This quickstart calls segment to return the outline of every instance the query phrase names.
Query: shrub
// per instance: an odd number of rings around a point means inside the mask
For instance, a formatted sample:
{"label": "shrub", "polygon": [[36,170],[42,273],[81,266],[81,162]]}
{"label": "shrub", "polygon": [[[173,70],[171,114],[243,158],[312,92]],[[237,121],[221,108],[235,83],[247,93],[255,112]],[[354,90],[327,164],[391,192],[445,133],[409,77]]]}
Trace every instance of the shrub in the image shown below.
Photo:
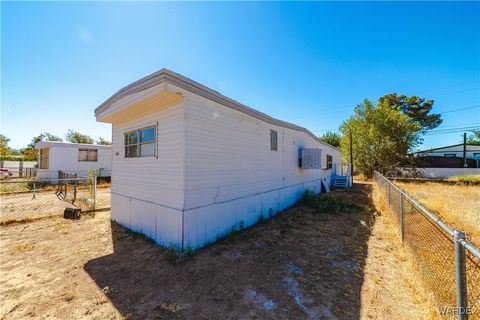
{"label": "shrub", "polygon": [[183,251],[179,249],[174,245],[170,244],[168,248],[166,250],[166,258],[169,263],[173,265],[176,265],[181,264],[189,260],[194,256],[194,252],[191,247],[189,247],[185,250]]}
{"label": "shrub", "polygon": [[350,202],[339,196],[333,193],[323,194],[316,194],[310,191],[306,191],[303,196],[299,203],[300,205],[308,207],[315,209],[320,213],[334,214],[351,213],[359,213],[364,211],[365,207],[361,205],[354,203]]}

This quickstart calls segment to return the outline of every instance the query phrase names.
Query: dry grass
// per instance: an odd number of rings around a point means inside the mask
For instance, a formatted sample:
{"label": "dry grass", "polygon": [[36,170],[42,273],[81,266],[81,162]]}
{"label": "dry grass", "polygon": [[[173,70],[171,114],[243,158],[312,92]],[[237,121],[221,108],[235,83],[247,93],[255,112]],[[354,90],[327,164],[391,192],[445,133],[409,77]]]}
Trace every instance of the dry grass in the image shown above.
{"label": "dry grass", "polygon": [[479,183],[480,181],[480,175],[466,175],[462,176],[453,176],[445,180],[450,181],[466,183]]}
{"label": "dry grass", "polygon": [[[378,211],[382,213],[381,217],[377,218],[376,228],[378,233],[382,235],[382,241],[386,243],[388,247],[392,249],[397,257],[398,261],[396,273],[398,277],[402,280],[403,286],[399,283],[398,287],[392,286],[393,295],[399,295],[403,291],[408,290],[414,294],[414,299],[417,304],[416,307],[422,308],[422,314],[426,315],[426,319],[442,319],[438,312],[438,304],[435,300],[434,296],[431,291],[425,290],[427,286],[422,278],[422,269],[418,264],[415,256],[408,246],[404,246],[400,241],[398,230],[398,223],[394,216],[389,210],[386,202],[381,196],[378,187],[374,184],[372,195],[373,202]],[[388,250],[382,254],[388,254],[393,255],[393,253]],[[410,318],[408,314],[405,314],[405,319]]]}
{"label": "dry grass", "polygon": [[397,182],[396,184],[408,193],[414,198],[422,203],[427,208],[438,216],[450,226],[455,229],[463,229],[475,244],[480,244],[480,186],[456,185],[447,185],[440,183],[401,183]]}

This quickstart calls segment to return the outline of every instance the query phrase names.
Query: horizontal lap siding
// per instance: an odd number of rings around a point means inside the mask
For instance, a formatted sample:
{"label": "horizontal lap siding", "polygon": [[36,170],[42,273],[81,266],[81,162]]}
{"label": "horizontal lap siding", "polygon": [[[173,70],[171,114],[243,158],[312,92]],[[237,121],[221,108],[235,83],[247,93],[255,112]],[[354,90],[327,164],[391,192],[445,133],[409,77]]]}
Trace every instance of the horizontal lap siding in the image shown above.
{"label": "horizontal lap siding", "polygon": [[[183,138],[184,112],[183,102],[164,107],[159,111],[146,116],[121,125],[113,124],[113,152],[112,193],[116,193],[133,198],[181,210],[183,206]],[[157,145],[158,160],[154,157],[144,158],[124,158],[124,133],[129,131],[156,124],[158,120]]]}
{"label": "horizontal lap siding", "polygon": [[[298,168],[298,148],[303,147],[309,148],[318,147],[323,148],[323,157],[328,153],[334,155],[334,161],[339,158],[339,153],[335,150],[337,154],[305,133],[294,130],[268,124],[258,119],[195,95],[188,95],[187,106],[187,125],[186,129],[187,141],[186,155],[187,167],[187,178],[186,209],[227,201],[276,189],[291,186],[331,175],[328,170],[305,170]],[[278,151],[270,151],[270,129],[278,131]]]}

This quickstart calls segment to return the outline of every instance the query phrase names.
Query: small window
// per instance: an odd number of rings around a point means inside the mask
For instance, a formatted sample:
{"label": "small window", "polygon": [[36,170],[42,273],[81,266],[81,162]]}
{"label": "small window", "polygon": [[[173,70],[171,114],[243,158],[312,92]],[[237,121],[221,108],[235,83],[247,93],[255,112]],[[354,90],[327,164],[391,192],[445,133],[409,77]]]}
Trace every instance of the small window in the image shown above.
{"label": "small window", "polygon": [[326,159],[327,159],[326,163],[327,161],[327,169],[332,169],[333,165],[333,163],[332,156],[327,154]]}
{"label": "small window", "polygon": [[96,162],[98,158],[98,150],[92,149],[79,149],[78,156],[78,161],[85,161]]}
{"label": "small window", "polygon": [[456,154],[444,154],[444,157],[456,157]]}
{"label": "small window", "polygon": [[156,146],[156,127],[147,127],[149,128],[140,129],[135,131],[129,132],[125,134],[125,157],[144,157],[155,156]]}
{"label": "small window", "polygon": [[271,150],[273,151],[277,151],[278,149],[278,135],[277,131],[271,130],[270,131],[270,142]]}
{"label": "small window", "polygon": [[473,153],[473,156],[476,158],[480,158],[480,153]]}
{"label": "small window", "polygon": [[49,149],[47,148],[41,148],[39,154],[39,169],[48,169],[49,163]]}

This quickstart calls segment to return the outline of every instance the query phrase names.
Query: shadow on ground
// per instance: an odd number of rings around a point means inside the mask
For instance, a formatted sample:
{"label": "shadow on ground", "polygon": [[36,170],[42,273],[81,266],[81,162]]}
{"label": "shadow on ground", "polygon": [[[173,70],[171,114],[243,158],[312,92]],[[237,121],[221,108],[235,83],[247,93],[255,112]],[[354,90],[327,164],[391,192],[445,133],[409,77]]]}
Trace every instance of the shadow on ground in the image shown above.
{"label": "shadow on ground", "polygon": [[318,319],[326,318],[355,319],[360,318],[360,295],[370,229],[374,222],[373,205],[370,198],[371,186],[367,184],[356,184],[353,189],[336,191],[339,197],[367,207],[363,212],[334,214],[303,206],[296,206],[272,218],[199,251],[190,259],[180,264],[171,264],[168,252],[113,223],[111,227],[114,250],[113,254],[89,261],[84,267],[88,273],[104,291],[115,306],[125,317],[133,319]]}

